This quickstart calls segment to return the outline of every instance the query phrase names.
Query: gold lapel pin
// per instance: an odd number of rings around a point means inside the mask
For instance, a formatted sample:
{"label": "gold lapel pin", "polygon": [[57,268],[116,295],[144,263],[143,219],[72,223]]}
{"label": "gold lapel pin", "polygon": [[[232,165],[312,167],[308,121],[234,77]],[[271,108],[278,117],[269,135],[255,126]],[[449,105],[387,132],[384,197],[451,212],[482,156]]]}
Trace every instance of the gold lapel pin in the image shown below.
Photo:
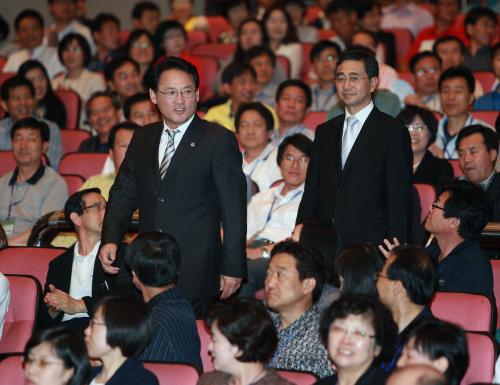
{"label": "gold lapel pin", "polygon": [[191,147],[195,147],[195,142],[191,142],[190,145]]}

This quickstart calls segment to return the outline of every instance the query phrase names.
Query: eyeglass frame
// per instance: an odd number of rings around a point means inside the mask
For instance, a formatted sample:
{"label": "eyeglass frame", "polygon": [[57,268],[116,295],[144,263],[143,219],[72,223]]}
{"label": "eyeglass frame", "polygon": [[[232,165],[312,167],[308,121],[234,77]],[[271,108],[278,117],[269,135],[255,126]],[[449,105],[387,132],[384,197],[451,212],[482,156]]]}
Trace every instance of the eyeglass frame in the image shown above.
{"label": "eyeglass frame", "polygon": [[88,206],[83,206],[83,211],[97,208],[99,210],[97,211],[105,210],[107,206],[107,202],[105,200],[103,201],[99,201],[92,204]]}
{"label": "eyeglass frame", "polygon": [[[173,89],[167,91],[163,91],[158,89],[156,91],[163,95],[166,99],[171,100],[175,100],[179,94],[180,94],[182,98],[186,99],[190,99],[195,97],[197,91],[196,89],[192,89],[188,88],[190,89],[177,90]],[[184,95],[184,93],[189,91],[189,92],[192,92],[192,95],[188,96]],[[173,93],[170,96],[169,93]]]}
{"label": "eyeglass frame", "polygon": [[367,338],[374,339],[376,338],[376,334],[368,334],[367,332],[358,330],[350,330],[340,326],[332,324],[329,329],[329,332],[337,333],[338,334],[342,333],[342,337],[343,339],[346,335],[358,341],[363,340]]}
{"label": "eyeglass frame", "polygon": [[417,132],[421,132],[428,128],[428,126],[424,124],[407,124],[406,127],[407,128],[409,132],[413,132],[413,131]]}
{"label": "eyeglass frame", "polygon": [[296,161],[300,164],[304,165],[308,164],[310,160],[309,156],[305,155],[301,155],[297,157],[291,154],[284,154],[283,156],[283,160],[285,160],[288,162],[292,163],[295,161]]}
{"label": "eyeglass frame", "polygon": [[334,82],[337,83],[345,83],[348,79],[350,83],[354,84],[358,84],[359,80],[367,79],[371,78],[368,75],[364,76],[358,75],[354,75],[348,74],[347,76],[343,75],[338,75],[340,76],[335,75]]}

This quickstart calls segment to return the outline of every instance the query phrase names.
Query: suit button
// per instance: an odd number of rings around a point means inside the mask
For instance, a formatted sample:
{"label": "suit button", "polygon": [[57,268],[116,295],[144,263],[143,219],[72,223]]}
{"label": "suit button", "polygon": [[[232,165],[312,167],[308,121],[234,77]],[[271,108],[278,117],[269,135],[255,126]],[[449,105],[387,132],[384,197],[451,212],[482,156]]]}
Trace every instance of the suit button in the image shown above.
{"label": "suit button", "polygon": [[164,203],[164,199],[163,198],[159,198],[159,201],[162,203]]}
{"label": "suit button", "polygon": [[156,230],[161,233],[164,231],[161,229]]}

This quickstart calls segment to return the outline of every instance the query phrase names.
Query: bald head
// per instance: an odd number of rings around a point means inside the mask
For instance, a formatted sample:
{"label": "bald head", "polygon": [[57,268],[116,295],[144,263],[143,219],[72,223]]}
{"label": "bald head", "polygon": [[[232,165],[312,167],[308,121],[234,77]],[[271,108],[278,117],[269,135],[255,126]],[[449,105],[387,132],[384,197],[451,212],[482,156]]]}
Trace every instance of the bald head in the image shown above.
{"label": "bald head", "polygon": [[420,365],[413,365],[398,369],[391,374],[387,381],[386,385],[448,385],[447,380],[443,373],[440,372],[436,369],[430,366]]}

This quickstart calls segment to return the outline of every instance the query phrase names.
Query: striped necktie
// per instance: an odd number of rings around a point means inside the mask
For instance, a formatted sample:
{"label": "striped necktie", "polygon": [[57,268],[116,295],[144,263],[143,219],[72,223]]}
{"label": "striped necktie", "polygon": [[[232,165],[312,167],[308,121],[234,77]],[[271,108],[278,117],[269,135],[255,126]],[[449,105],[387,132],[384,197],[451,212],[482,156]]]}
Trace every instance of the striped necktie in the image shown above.
{"label": "striped necktie", "polygon": [[166,129],[166,133],[168,134],[168,140],[167,145],[165,149],[164,155],[160,166],[160,173],[161,179],[163,179],[165,175],[168,168],[170,162],[175,152],[175,135],[179,133],[179,131],[178,130],[174,130]]}
{"label": "striped necktie", "polygon": [[347,158],[350,152],[355,140],[355,129],[359,121],[356,117],[352,116],[346,118],[347,121],[346,129],[343,135],[342,140],[342,147],[341,151],[342,161],[342,168],[344,168]]}

